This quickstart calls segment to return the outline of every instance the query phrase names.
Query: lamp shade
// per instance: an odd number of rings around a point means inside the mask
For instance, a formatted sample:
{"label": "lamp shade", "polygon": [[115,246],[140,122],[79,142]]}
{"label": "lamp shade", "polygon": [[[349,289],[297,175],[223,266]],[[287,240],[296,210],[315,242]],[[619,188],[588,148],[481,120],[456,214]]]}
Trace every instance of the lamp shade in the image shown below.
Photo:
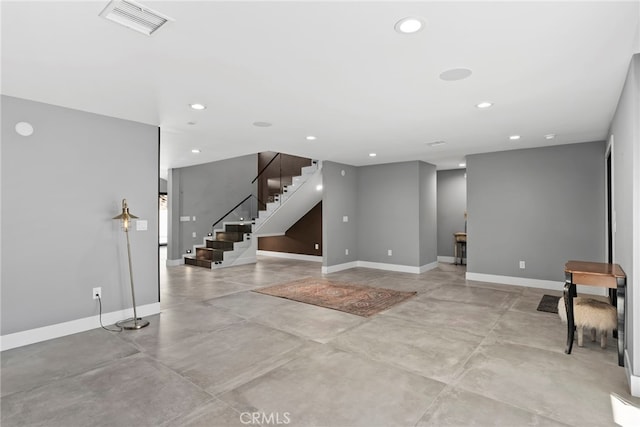
{"label": "lamp shade", "polygon": [[126,199],[122,199],[122,213],[112,218],[115,219],[122,220],[123,224],[125,230],[128,230],[129,225],[129,221],[132,219],[138,219],[138,217],[129,213],[129,210]]}

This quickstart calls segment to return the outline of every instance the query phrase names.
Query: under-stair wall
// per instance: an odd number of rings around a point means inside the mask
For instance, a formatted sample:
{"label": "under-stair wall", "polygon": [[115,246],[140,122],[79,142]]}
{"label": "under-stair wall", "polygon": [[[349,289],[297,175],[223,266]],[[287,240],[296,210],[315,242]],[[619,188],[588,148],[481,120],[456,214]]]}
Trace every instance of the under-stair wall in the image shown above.
{"label": "under-stair wall", "polygon": [[299,220],[285,232],[284,236],[258,237],[258,250],[262,251],[275,252],[286,254],[298,254],[314,256],[322,256],[323,251],[322,236],[322,202],[319,202]]}

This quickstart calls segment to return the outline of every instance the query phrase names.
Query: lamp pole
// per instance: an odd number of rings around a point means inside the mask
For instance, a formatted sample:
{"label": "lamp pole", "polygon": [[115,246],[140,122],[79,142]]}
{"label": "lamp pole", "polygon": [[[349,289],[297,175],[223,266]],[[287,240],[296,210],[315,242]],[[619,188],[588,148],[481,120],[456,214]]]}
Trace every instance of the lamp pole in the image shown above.
{"label": "lamp pole", "polygon": [[122,219],[123,227],[125,232],[127,244],[128,264],[132,299],[134,316],[133,319],[129,319],[118,322],[115,324],[118,326],[128,330],[135,330],[143,328],[149,325],[149,321],[137,317],[133,275],[132,268],[132,262],[130,246],[129,231],[129,224],[131,219],[137,219],[138,217],[129,213],[129,211],[126,199],[122,199],[122,213],[112,219]]}

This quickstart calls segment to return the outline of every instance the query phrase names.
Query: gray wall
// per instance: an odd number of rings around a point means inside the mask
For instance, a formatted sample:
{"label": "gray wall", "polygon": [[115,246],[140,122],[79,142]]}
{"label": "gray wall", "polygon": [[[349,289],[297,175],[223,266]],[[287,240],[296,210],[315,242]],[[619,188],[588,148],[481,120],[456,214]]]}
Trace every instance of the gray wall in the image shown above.
{"label": "gray wall", "polygon": [[[558,281],[564,280],[563,264],[570,259],[604,262],[605,258],[605,215],[604,142],[595,142],[472,155],[467,157],[468,247],[468,272]],[[519,269],[519,260],[526,261],[526,270]]]}
{"label": "gray wall", "polygon": [[[422,162],[407,162],[357,167],[328,162],[323,162],[323,242],[324,248],[323,263],[325,267],[356,261],[361,261],[418,267],[436,261],[436,177],[435,166]],[[343,216],[349,216],[349,223],[343,223]],[[392,249],[392,257],[387,254],[388,249]],[[349,249],[349,255],[345,255],[345,249]],[[340,174],[344,169],[345,175]]]}
{"label": "gray wall", "polygon": [[[419,162],[402,162],[360,167],[358,171],[358,184],[357,201],[359,214],[358,227],[358,250],[359,260],[373,262],[412,266],[419,266],[419,195]],[[387,256],[388,249],[392,250],[393,256]]]}
{"label": "gray wall", "polygon": [[[251,183],[257,174],[257,155],[248,155],[230,159],[193,166],[169,170],[169,176],[170,224],[168,248],[168,259],[173,260],[181,259],[187,249],[193,249],[193,245],[202,245],[203,239],[211,230],[211,225],[251,193],[256,194],[256,184]],[[192,219],[187,222],[180,222],[180,216],[188,216]],[[248,217],[251,213],[247,207],[242,214]],[[227,220],[237,220],[235,216],[229,216]],[[222,228],[222,223],[215,227]],[[197,237],[192,237],[194,231]]]}
{"label": "gray wall", "polygon": [[437,261],[437,226],[437,175],[435,166],[424,162],[419,162],[419,207],[420,211],[419,224],[420,233],[419,238],[420,255],[419,266],[423,266]]}
{"label": "gray wall", "polygon": [[465,174],[466,174],[466,169],[458,169],[454,170],[443,170],[437,172],[437,220],[438,256],[454,257],[454,251],[453,234],[456,232],[463,232],[465,227],[464,213],[466,212],[466,198],[467,186]]}
{"label": "gray wall", "polygon": [[[358,168],[351,166],[328,161],[324,161],[322,169],[323,183],[322,222],[323,244],[323,266],[330,266],[353,262],[358,260],[357,240],[357,227],[359,219],[356,200],[358,188]],[[349,223],[343,222],[343,216],[348,216]],[[349,255],[345,255],[345,249],[349,249]]]}
{"label": "gray wall", "polygon": [[627,346],[633,374],[640,375],[640,351],[635,350],[634,343],[640,342],[640,330],[633,325],[638,315],[636,310],[640,308],[640,298],[637,294],[640,286],[640,281],[634,268],[634,261],[637,265],[640,254],[634,251],[633,239],[638,239],[640,224],[640,214],[637,207],[634,213],[633,199],[640,196],[640,54],[636,54],[632,60],[622,94],[609,132],[614,136],[613,157],[614,208],[616,216],[616,232],[614,238],[614,262],[620,264],[627,275],[627,328],[626,332]]}
{"label": "gray wall", "polygon": [[[121,212],[121,198],[127,198],[132,213],[148,221],[148,231],[130,231],[137,305],[159,302],[158,283],[158,128],[152,126],[10,97],[2,96],[2,154],[1,159],[2,243],[2,291],[2,335],[98,315],[98,304],[92,297],[92,288],[102,286],[103,313],[131,308],[125,237],[118,222],[110,219]],[[35,133],[28,137],[19,136],[14,130],[15,123],[28,120],[34,127]]]}

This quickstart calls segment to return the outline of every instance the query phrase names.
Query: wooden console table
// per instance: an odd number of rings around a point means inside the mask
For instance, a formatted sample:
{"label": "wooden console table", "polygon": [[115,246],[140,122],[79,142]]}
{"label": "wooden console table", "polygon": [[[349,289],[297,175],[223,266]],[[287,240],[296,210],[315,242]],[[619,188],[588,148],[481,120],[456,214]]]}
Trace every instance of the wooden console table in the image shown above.
{"label": "wooden console table", "polygon": [[568,330],[565,354],[571,354],[575,330],[573,308],[573,298],[577,296],[576,284],[609,288],[609,296],[612,304],[616,305],[617,315],[618,366],[624,366],[624,338],[626,275],[618,264],[613,264],[578,261],[568,261],[565,265],[565,275],[564,298],[567,315],[567,324]]}

